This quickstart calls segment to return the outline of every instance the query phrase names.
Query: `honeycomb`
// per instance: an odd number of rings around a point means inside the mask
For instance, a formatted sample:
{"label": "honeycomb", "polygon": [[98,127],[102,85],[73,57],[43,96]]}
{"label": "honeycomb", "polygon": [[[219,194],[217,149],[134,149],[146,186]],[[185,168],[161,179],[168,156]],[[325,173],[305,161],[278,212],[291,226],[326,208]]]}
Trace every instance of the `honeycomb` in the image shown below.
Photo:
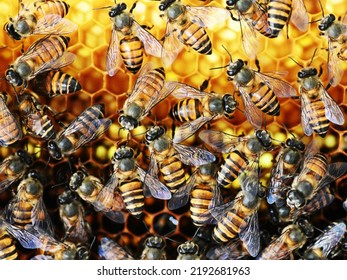
{"label": "honeycomb", "polygon": [[[105,116],[113,121],[109,130],[99,139],[75,152],[71,158],[58,161],[50,160],[43,141],[27,136],[17,143],[6,148],[1,148],[0,155],[2,159],[21,148],[28,150],[35,158],[34,168],[44,173],[46,178],[44,201],[55,226],[56,238],[62,239],[64,234],[59,217],[58,195],[62,193],[72,172],[72,167],[81,164],[92,174],[106,180],[111,172],[111,159],[119,142],[127,139],[127,132],[120,129],[118,122],[119,113],[138,76],[127,72],[124,67],[113,77],[107,75],[105,67],[106,52],[111,38],[111,22],[108,16],[108,7],[115,4],[110,0],[68,0],[70,10],[66,18],[78,25],[78,30],[70,35],[69,51],[77,55],[74,63],[62,69],[76,78],[81,84],[83,89],[77,93],[50,98],[43,96],[38,96],[41,103],[50,106],[57,114],[54,118],[54,124],[60,129],[59,123],[68,124],[86,108],[97,103],[105,104]],[[126,213],[126,221],[123,225],[111,222],[101,213],[94,211],[90,205],[84,204],[86,211],[86,220],[90,223],[95,239],[91,246],[91,259],[99,259],[97,248],[102,237],[106,236],[115,240],[135,256],[140,254],[139,244],[150,234],[158,234],[166,237],[168,259],[176,259],[178,244],[193,237],[197,229],[190,220],[189,205],[173,211],[168,210],[167,202],[151,198],[146,198],[143,222]],[[240,27],[238,22],[229,19],[208,30],[213,45],[213,53],[208,56],[200,55],[190,49],[184,48],[173,64],[165,69],[167,80],[183,82],[198,89],[205,80],[209,81],[206,91],[219,93],[234,92],[233,85],[228,79],[224,68],[214,70],[210,68],[226,65],[229,61],[229,52],[234,59],[239,58],[248,61],[250,67],[256,68],[255,62],[248,59],[242,48]],[[280,34],[278,38],[272,39],[259,36],[261,49],[257,56],[262,72],[286,72],[284,79],[298,89],[297,72],[301,69],[291,58],[303,65],[308,65],[315,50],[317,50],[312,65],[317,68],[322,64],[323,68],[322,82],[326,85],[328,80],[325,66],[327,61],[327,42],[319,34],[316,20],[321,18],[322,13],[316,1],[305,1],[311,23],[307,32],[303,34],[291,23]],[[289,136],[288,130],[299,138],[304,134],[300,120],[300,105],[298,99],[280,98],[281,110],[279,117],[266,117],[266,128],[276,140],[283,141]],[[336,198],[333,203],[312,215],[311,220],[316,227],[322,229],[331,222],[346,218],[342,205],[347,196],[347,177],[344,176],[331,185]],[[302,137],[306,144],[314,138],[320,143],[322,152],[330,155],[332,161],[346,161],[347,143],[347,122],[341,126],[331,124],[329,131],[324,139],[317,137]],[[153,27],[149,30],[157,39],[164,38],[166,22],[164,18],[160,17],[159,2],[139,0],[133,12],[134,18],[141,24]],[[33,36],[22,41],[11,40],[3,30],[0,34],[0,55],[1,59],[0,72],[4,73],[10,64],[40,36]],[[143,138],[143,133],[148,125],[159,123],[167,126],[169,135],[172,122],[168,115],[169,109],[177,101],[172,97],[168,97],[152,110],[151,115],[145,118],[141,125],[133,131],[131,139],[140,143]],[[241,111],[237,110],[233,119],[222,118],[209,124],[211,128],[218,129],[235,134],[252,133],[252,128]],[[329,89],[329,93],[338,104],[347,118],[347,75],[344,75],[339,85]],[[321,0],[325,14],[332,13],[337,16],[344,16],[346,8],[344,0]],[[4,0],[0,4],[0,17],[2,25],[18,12],[17,1]],[[278,234],[278,228],[270,222],[265,201],[259,209],[260,228],[270,234]],[[262,154],[261,163],[263,169],[262,180],[268,180],[274,157],[272,152]],[[16,107],[16,99],[12,88],[2,79],[0,89],[9,93],[8,105],[13,111]],[[191,6],[212,6],[225,7],[224,1],[217,0],[212,2],[196,1],[182,1]],[[13,195],[11,188],[0,195],[0,211],[4,208]],[[19,259],[28,259],[36,254],[36,250],[26,250],[19,245]],[[162,66],[160,59],[145,54],[143,65],[151,61],[156,68]],[[200,145],[199,139],[193,136],[184,142],[188,145]],[[125,0],[129,9],[134,2]]]}

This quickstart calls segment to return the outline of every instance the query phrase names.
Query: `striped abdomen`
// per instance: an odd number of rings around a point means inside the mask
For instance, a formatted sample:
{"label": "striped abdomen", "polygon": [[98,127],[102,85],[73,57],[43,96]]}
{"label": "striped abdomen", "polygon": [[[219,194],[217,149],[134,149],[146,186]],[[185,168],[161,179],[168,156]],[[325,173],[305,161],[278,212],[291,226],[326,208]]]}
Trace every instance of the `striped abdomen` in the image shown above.
{"label": "striped abdomen", "polygon": [[180,33],[180,38],[183,43],[191,47],[198,52],[202,54],[208,55],[212,53],[212,44],[210,39],[204,28],[201,27],[197,24],[193,22],[187,22],[187,23],[182,29]]}
{"label": "striped abdomen", "polygon": [[308,124],[312,129],[314,132],[323,137],[325,136],[328,131],[330,122],[329,121],[326,116],[324,102],[319,98],[315,99],[317,100],[307,100],[309,101],[301,104],[306,107],[306,112],[308,119],[309,119]]}
{"label": "striped abdomen", "polygon": [[191,99],[184,99],[180,101],[173,106],[171,108],[169,114],[172,119],[182,122],[188,122],[194,120],[195,120],[201,116],[202,109],[202,105],[200,101],[197,99],[189,98]]}
{"label": "striped abdomen", "polygon": [[191,217],[192,221],[195,226],[201,226],[205,225],[210,219],[211,217],[208,207],[211,201],[213,196],[212,192],[211,183],[207,183],[203,184],[197,184],[193,189],[191,193],[190,200],[190,207]]}
{"label": "striped abdomen", "polygon": [[224,188],[230,186],[235,179],[242,173],[244,169],[248,166],[249,162],[245,155],[237,150],[234,150],[225,158],[221,166],[219,171],[217,173],[217,182],[218,186]]}
{"label": "striped abdomen", "polygon": [[69,5],[63,1],[59,0],[49,0],[45,1],[38,1],[34,4],[37,8],[37,10],[35,14],[41,17],[48,14],[54,14],[58,15],[63,18],[64,17],[65,17],[68,12],[69,8]]}
{"label": "striped abdomen", "polygon": [[267,7],[268,11],[268,31],[266,36],[273,38],[277,37],[285,25],[287,25],[291,14],[292,8],[292,0],[269,0]]}
{"label": "striped abdomen", "polygon": [[21,139],[22,137],[22,131],[20,126],[17,121],[8,108],[5,103],[3,96],[0,96],[0,101],[2,109],[0,112],[0,146],[8,146]]}
{"label": "striped abdomen", "polygon": [[7,232],[6,230],[2,229],[0,229],[0,260],[10,260],[17,259],[18,257],[17,249],[16,248],[12,238]]}
{"label": "striped abdomen", "polygon": [[280,105],[278,100],[272,89],[267,85],[263,82],[259,82],[253,87],[250,93],[249,93],[252,101],[260,110],[266,114],[274,116],[278,116],[280,112]]}
{"label": "striped abdomen", "polygon": [[32,218],[33,210],[34,206],[33,203],[26,201],[19,201],[13,206],[13,210],[12,215],[13,224],[18,227],[24,229],[26,225],[31,225],[32,223]]}
{"label": "striped abdomen", "polygon": [[138,37],[134,36],[135,37],[126,37],[121,40],[119,46],[120,53],[123,59],[123,61],[126,67],[131,73],[136,74],[140,69],[142,65],[143,60],[144,46],[142,42]]}
{"label": "striped abdomen", "polygon": [[327,172],[328,161],[326,156],[322,153],[316,153],[313,157],[309,158],[305,164],[306,175],[312,175],[317,181],[318,182],[325,177],[325,176]]}
{"label": "striped abdomen", "polygon": [[140,178],[133,178],[126,180],[127,179],[120,180],[119,185],[119,189],[121,193],[124,202],[126,206],[126,208],[131,214],[137,218],[141,218],[144,208],[144,196],[142,186],[142,182],[138,179]]}

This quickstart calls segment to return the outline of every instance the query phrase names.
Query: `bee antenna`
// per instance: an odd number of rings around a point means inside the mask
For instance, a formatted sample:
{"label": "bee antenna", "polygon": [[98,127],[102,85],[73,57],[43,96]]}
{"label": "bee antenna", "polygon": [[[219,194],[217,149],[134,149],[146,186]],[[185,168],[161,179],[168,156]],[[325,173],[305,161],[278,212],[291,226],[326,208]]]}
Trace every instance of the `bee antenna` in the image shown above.
{"label": "bee antenna", "polygon": [[232,62],[232,57],[230,53],[223,44],[222,46],[223,48],[227,53],[229,57],[231,62]]}
{"label": "bee antenna", "polygon": [[322,12],[322,17],[324,17],[324,11],[323,4],[322,6],[321,0],[318,0],[318,2]]}
{"label": "bee antenna", "polygon": [[214,67],[209,69],[209,70],[213,70],[220,69],[228,67],[228,64],[224,66]]}
{"label": "bee antenna", "polygon": [[315,49],[310,62],[308,65],[309,67],[311,64],[312,63],[317,51],[317,48]]}
{"label": "bee antenna", "polygon": [[[92,10],[99,10],[112,8],[112,6],[105,6],[103,7],[95,8]],[[115,2],[116,4],[116,1]]]}
{"label": "bee antenna", "polygon": [[290,59],[296,64],[302,68],[304,68],[304,66],[300,64],[295,60],[291,57],[288,58]]}

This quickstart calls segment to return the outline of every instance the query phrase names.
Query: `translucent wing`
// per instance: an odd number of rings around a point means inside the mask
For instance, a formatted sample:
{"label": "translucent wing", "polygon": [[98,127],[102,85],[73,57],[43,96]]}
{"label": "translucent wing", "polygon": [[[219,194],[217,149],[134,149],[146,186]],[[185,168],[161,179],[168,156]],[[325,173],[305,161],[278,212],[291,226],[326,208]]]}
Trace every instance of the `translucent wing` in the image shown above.
{"label": "translucent wing", "polygon": [[[0,98],[0,127],[1,131],[0,138],[0,146],[4,146],[5,147],[21,139],[22,137],[22,132],[21,127],[15,118],[9,110],[6,104],[2,98]],[[0,191],[1,189],[1,182],[0,184]]]}
{"label": "translucent wing", "polygon": [[162,46],[160,42],[150,33],[146,30],[138,23],[134,20],[133,23],[134,31],[137,37],[143,42],[146,53],[156,57],[161,57],[162,51]]}
{"label": "translucent wing", "polygon": [[260,248],[260,236],[259,227],[258,214],[259,213],[255,212],[247,219],[247,223],[246,227],[242,228],[239,234],[239,238],[243,241],[246,248],[249,253],[252,257],[256,257],[258,255]]}
{"label": "translucent wing", "polygon": [[209,163],[215,161],[215,155],[214,155],[210,152],[200,148],[191,146],[186,146],[181,144],[173,143],[173,148],[177,151],[181,162],[185,164],[186,165],[198,166]]}
{"label": "translucent wing", "polygon": [[164,200],[167,200],[171,198],[171,193],[169,189],[161,182],[159,180],[158,176],[155,177],[151,175],[142,169],[141,167],[137,166],[140,178],[144,185],[143,188],[145,189],[146,187],[146,194],[150,193],[153,197]]}
{"label": "translucent wing", "polygon": [[100,244],[98,248],[98,253],[101,258],[105,260],[133,260],[134,258],[124,249],[117,243],[109,238],[105,237],[104,237],[100,240]]}
{"label": "translucent wing", "polygon": [[300,98],[301,102],[301,123],[304,130],[304,132],[307,136],[311,136],[313,132],[312,127],[310,123],[311,117],[308,111],[311,105],[310,106],[310,102],[307,97],[302,94],[301,94]]}
{"label": "translucent wing", "polygon": [[53,223],[48,213],[46,206],[45,206],[43,198],[41,197],[42,198],[38,199],[37,203],[33,209],[32,210],[32,226],[37,229],[41,232],[44,232],[52,236],[54,235],[54,230]]}
{"label": "translucent wing", "polygon": [[161,56],[163,64],[166,67],[170,67],[184,46],[184,45],[180,40],[178,36],[178,27],[176,27],[173,23],[167,22],[166,30],[163,45],[162,52]]}
{"label": "translucent wing", "polygon": [[242,42],[243,48],[246,54],[249,59],[255,59],[256,56],[259,50],[259,41],[257,37],[257,33],[256,33],[251,20],[248,19],[244,16],[240,14],[239,18],[240,20],[240,25]]}
{"label": "translucent wing", "polygon": [[62,35],[71,33],[77,30],[77,25],[69,20],[61,17],[60,15],[54,14],[46,14],[46,15],[38,20],[35,29],[33,30],[33,34],[41,34],[58,35]]}
{"label": "translucent wing", "polygon": [[202,116],[190,122],[187,122],[181,125],[175,130],[175,134],[173,139],[173,143],[179,143],[185,140],[197,132],[202,126],[215,118],[215,114],[211,116],[207,116],[207,117]]}
{"label": "translucent wing", "polygon": [[46,260],[54,260],[54,258],[52,256],[40,254],[41,255],[37,255],[31,258],[30,260],[41,260],[39,261]]}
{"label": "translucent wing", "polygon": [[211,214],[214,218],[215,220],[219,222],[220,221],[224,218],[226,214],[239,204],[240,204],[242,197],[239,195],[237,195],[234,200],[230,201],[231,202],[224,203],[220,205],[212,207],[209,208]]}
{"label": "translucent wing", "polygon": [[326,186],[335,181],[342,176],[347,172],[347,163],[345,162],[335,162],[337,163],[333,163],[329,164],[326,175],[325,176],[319,184],[318,187],[319,188]]}
{"label": "translucent wing", "polygon": [[149,197],[152,195],[148,185],[147,182],[146,176],[149,176],[156,179],[157,180],[159,180],[158,174],[159,174],[158,164],[155,156],[151,155],[150,160],[149,167],[148,165],[148,170],[145,175],[145,177],[143,180],[144,184],[143,185],[143,190],[145,197]]}
{"label": "translucent wing", "polygon": [[223,153],[229,153],[234,149],[240,144],[245,141],[248,140],[248,137],[242,136],[237,136],[228,134],[221,131],[213,130],[204,130],[199,133],[199,138],[205,143],[212,147],[215,151]]}
{"label": "translucent wing", "polygon": [[274,76],[274,75],[267,73],[268,74],[257,72],[253,72],[262,79],[274,92],[277,97],[292,97],[297,96],[297,94],[296,90],[292,85],[287,82],[282,80],[279,78]]}
{"label": "translucent wing", "polygon": [[344,72],[344,62],[338,56],[339,49],[338,42],[334,42],[330,39],[328,37],[328,53],[327,70],[329,79],[329,83],[333,86],[337,86],[340,82],[343,76]]}
{"label": "translucent wing", "polygon": [[323,86],[322,86],[320,90],[322,95],[322,100],[324,104],[325,108],[325,114],[328,120],[338,125],[343,125],[345,121],[344,116],[341,110],[337,104],[327,92]]}
{"label": "translucent wing", "polygon": [[308,30],[309,18],[305,5],[303,0],[293,0],[292,5],[292,11],[290,20],[301,32],[305,32]]}
{"label": "translucent wing", "polygon": [[197,99],[201,99],[205,97],[209,94],[204,92],[203,92],[195,88],[185,84],[184,83],[174,82],[176,85],[176,86],[172,93],[173,96],[178,99],[192,98]]}
{"label": "translucent wing", "polygon": [[186,5],[185,8],[186,6],[187,13],[191,21],[197,23],[200,27],[207,28],[211,28],[221,23],[226,21],[230,16],[230,15],[229,11],[224,8],[215,7],[209,6],[194,7]]}
{"label": "translucent wing", "polygon": [[238,238],[234,238],[226,244],[215,247],[209,249],[206,255],[207,258],[213,260],[238,260],[248,256],[248,253],[244,250],[242,248],[242,243],[240,239]]}
{"label": "translucent wing", "polygon": [[116,74],[120,67],[121,63],[121,57],[119,47],[119,40],[117,32],[113,27],[112,31],[110,44],[109,44],[106,56],[106,70],[109,76],[113,76]]}

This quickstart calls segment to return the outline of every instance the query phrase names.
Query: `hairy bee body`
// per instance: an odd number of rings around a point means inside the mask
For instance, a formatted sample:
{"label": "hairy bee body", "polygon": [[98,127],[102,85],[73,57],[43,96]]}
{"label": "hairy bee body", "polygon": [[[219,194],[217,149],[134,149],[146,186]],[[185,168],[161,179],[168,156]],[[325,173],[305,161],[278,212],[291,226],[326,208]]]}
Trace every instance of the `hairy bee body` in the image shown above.
{"label": "hairy bee body", "polygon": [[[208,181],[209,177],[207,180],[203,179],[203,181],[197,182],[191,193],[190,204],[190,209],[191,217],[192,221],[195,226],[202,226],[208,223],[210,219],[210,215],[205,214],[209,212],[209,206],[213,197],[212,189],[210,184],[214,182]],[[216,178],[211,178],[214,179]]]}
{"label": "hairy bee body", "polygon": [[197,99],[193,99],[192,98],[188,99],[185,99],[180,101],[172,106],[169,114],[172,119],[182,122],[188,122],[194,120],[198,118],[202,115],[203,107],[202,103]]}
{"label": "hairy bee body", "polygon": [[166,260],[166,254],[165,249],[166,245],[165,240],[164,238],[158,235],[154,235],[147,238],[146,237],[145,243],[145,247],[142,252],[140,259],[143,260]]}
{"label": "hairy bee body", "polygon": [[121,40],[120,41],[119,46],[120,50],[120,54],[126,67],[131,73],[136,74],[140,69],[142,65],[143,60],[144,48],[142,41],[137,37],[126,37]]}
{"label": "hairy bee body", "polygon": [[5,228],[1,227],[0,228],[0,260],[13,260],[18,258],[17,248],[16,247],[13,239],[9,233],[7,232]]}
{"label": "hairy bee body", "polygon": [[268,21],[268,26],[269,30],[267,31],[266,35],[271,38],[274,38],[278,37],[279,33],[283,28],[283,27],[287,25],[292,11],[292,0],[270,0],[267,5],[268,15],[267,13]]}

